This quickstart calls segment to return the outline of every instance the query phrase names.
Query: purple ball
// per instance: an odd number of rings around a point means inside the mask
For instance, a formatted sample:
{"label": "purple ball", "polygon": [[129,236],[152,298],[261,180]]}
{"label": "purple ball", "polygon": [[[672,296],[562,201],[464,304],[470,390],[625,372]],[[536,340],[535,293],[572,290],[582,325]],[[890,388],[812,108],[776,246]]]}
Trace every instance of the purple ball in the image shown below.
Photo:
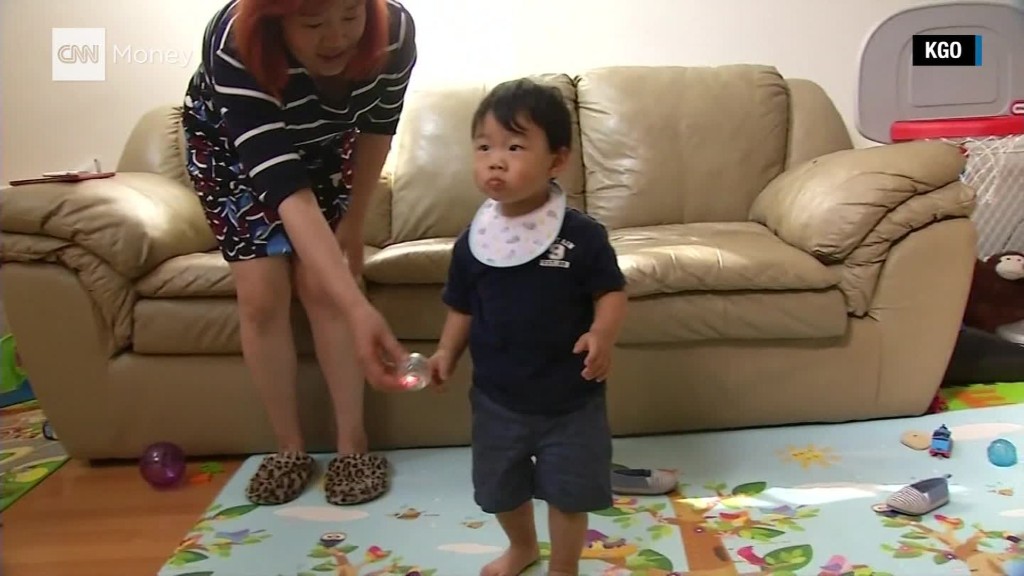
{"label": "purple ball", "polygon": [[170,487],[181,481],[185,474],[186,466],[186,460],[183,450],[175,444],[167,442],[160,442],[148,446],[141,457],[139,465],[141,474],[148,483],[155,487]]}

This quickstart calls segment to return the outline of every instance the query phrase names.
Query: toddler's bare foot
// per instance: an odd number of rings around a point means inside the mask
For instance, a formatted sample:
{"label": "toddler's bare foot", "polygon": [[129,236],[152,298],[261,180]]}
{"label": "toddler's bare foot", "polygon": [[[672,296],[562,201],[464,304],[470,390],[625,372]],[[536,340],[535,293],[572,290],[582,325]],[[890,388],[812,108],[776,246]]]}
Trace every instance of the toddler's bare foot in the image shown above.
{"label": "toddler's bare foot", "polygon": [[480,572],[480,576],[517,576],[539,559],[539,548],[535,545],[531,547],[511,547],[504,552],[500,557],[484,566]]}

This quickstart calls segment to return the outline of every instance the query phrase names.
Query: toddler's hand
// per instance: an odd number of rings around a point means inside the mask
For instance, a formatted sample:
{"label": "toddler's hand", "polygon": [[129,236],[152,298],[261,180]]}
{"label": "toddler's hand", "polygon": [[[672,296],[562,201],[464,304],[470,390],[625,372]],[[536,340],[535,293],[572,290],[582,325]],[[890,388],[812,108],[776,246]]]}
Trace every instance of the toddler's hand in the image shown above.
{"label": "toddler's hand", "polygon": [[585,368],[581,373],[584,378],[600,382],[606,379],[611,365],[611,342],[596,332],[587,332],[580,337],[574,347],[573,352],[577,354],[587,351],[587,355],[584,361]]}
{"label": "toddler's hand", "polygon": [[432,382],[431,387],[436,391],[444,391],[444,387],[451,374],[454,367],[451,354],[444,350],[437,350],[428,360],[428,365],[430,369]]}

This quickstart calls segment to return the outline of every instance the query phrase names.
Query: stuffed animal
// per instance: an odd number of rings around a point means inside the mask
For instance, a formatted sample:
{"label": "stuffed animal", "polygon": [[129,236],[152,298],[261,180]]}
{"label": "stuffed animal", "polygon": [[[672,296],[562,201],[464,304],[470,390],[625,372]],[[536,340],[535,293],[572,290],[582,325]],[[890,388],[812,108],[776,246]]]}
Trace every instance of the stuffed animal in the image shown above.
{"label": "stuffed animal", "polygon": [[973,279],[964,318],[965,325],[994,334],[999,326],[1024,320],[1024,253],[1013,251],[1007,251],[976,261]]}

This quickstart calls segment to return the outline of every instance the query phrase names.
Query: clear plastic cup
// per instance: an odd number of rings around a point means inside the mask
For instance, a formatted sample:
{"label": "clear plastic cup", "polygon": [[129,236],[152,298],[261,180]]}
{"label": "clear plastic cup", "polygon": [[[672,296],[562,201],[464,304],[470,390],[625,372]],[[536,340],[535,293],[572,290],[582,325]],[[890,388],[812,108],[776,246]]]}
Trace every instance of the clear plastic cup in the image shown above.
{"label": "clear plastic cup", "polygon": [[411,353],[406,363],[403,368],[400,383],[403,389],[407,391],[417,391],[425,388],[431,383],[431,375],[427,357],[418,353]]}

